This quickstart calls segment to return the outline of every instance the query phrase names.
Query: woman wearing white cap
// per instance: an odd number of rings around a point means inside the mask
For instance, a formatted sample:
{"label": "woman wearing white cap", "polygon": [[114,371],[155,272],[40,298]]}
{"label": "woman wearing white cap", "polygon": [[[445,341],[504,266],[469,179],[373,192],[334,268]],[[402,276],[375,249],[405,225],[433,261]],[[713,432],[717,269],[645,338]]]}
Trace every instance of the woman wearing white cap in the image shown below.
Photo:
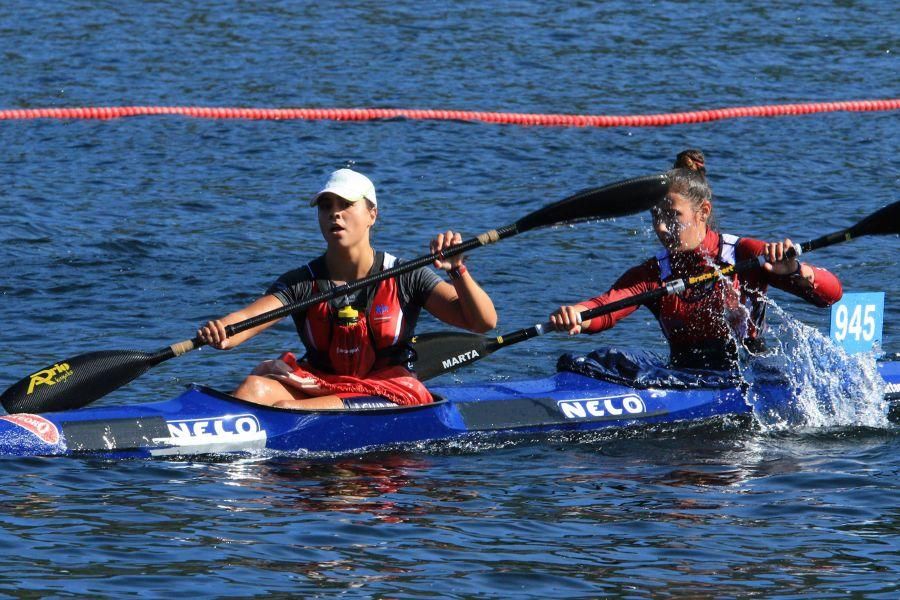
{"label": "woman wearing white cap", "polygon": [[[435,263],[435,267],[447,271],[452,283],[445,282],[427,267],[417,269],[291,315],[307,353],[299,362],[291,352],[261,364],[234,392],[237,397],[266,405],[295,408],[343,408],[359,401],[353,398],[379,396],[399,404],[421,404],[433,401],[428,391],[408,370],[409,353],[406,342],[411,338],[421,307],[448,324],[481,333],[496,327],[497,316],[492,301],[466,270],[460,255]],[[276,323],[271,321],[228,338],[225,333],[226,326],[287,305],[348,282],[352,282],[393,266],[399,261],[389,254],[375,251],[370,242],[370,230],[378,216],[378,205],[374,187],[368,177],[347,168],[333,172],[321,191],[312,198],[311,206],[317,206],[319,225],[328,247],[323,255],[279,277],[266,294],[245,308],[206,324],[197,332],[206,343],[221,350],[235,347]],[[432,253],[462,242],[460,234],[449,230],[436,236],[429,245]]]}

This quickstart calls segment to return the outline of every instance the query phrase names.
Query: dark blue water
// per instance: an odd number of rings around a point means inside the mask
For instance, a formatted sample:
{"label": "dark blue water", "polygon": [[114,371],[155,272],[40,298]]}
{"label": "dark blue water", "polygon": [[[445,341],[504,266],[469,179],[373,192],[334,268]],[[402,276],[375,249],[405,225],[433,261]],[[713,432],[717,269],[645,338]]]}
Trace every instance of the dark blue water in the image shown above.
{"label": "dark blue water", "polygon": [[[839,596],[897,597],[900,441],[896,428],[868,410],[874,400],[862,385],[855,396],[826,399],[844,410],[799,428],[738,420],[581,437],[493,439],[353,457],[283,457],[207,462],[119,462],[32,459],[3,461],[0,478],[0,591],[19,596],[235,596],[267,593],[355,597]],[[234,122],[151,117],[103,122],[40,121],[0,123],[0,383],[4,387],[47,362],[95,349],[153,349],[192,336],[197,324],[250,301],[280,274],[319,253],[323,245],[307,200],[333,168],[353,164],[375,180],[380,202],[376,244],[408,259],[425,253],[430,235],[451,226],[470,236],[507,223],[580,189],[665,169],[684,146],[706,150],[722,229],[744,235],[806,239],[841,229],[895,199],[900,176],[898,115],[887,112],[741,120],[653,129],[541,129],[452,122]],[[100,2],[5,2],[0,8],[0,108],[139,104],[296,107],[395,107],[603,114],[653,113],[738,105],[892,97],[900,87],[896,26],[900,10],[890,2],[693,3],[685,2],[476,3]],[[540,322],[555,306],[594,294],[657,248],[646,215],[611,222],[535,231],[473,253],[467,264],[499,306],[501,332]],[[283,323],[235,352],[198,351],[159,367],[101,402],[142,402],[171,397],[192,380],[229,389],[260,360],[297,346],[289,325]],[[606,344],[665,349],[650,313],[641,312],[600,338],[547,336],[510,348],[447,379],[473,381],[546,375],[560,353]],[[900,351],[897,238],[870,238],[817,251],[810,259],[839,273],[848,291],[886,291],[885,348]],[[772,299],[787,312],[774,329],[802,352],[822,345],[800,343],[827,329],[828,314],[775,291]],[[835,371],[803,374],[827,393]],[[421,330],[444,329],[426,317]]]}

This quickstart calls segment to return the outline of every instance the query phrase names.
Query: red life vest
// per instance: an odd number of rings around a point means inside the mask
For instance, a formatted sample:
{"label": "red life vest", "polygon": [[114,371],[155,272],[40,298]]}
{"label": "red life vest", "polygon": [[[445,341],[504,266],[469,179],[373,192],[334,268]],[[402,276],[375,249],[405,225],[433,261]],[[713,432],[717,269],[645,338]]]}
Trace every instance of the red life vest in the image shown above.
{"label": "red life vest", "polygon": [[[307,309],[304,326],[300,333],[307,350],[307,359],[317,368],[337,374],[363,377],[371,371],[391,364],[390,349],[398,345],[405,330],[405,319],[400,303],[397,278],[389,278],[374,285],[368,289],[365,306],[357,306],[358,315],[354,323],[338,318],[339,309],[334,309],[330,302],[322,302]],[[378,272],[393,267],[397,259],[389,254],[378,252],[375,258]],[[329,289],[334,286],[326,279],[313,279],[312,294]],[[317,277],[309,263],[307,267],[312,275]]]}
{"label": "red life vest", "polygon": [[[663,297],[659,303],[657,318],[669,343],[673,362],[677,364],[682,353],[721,355],[733,355],[738,345],[757,333],[756,323],[762,323],[764,306],[752,303],[749,309],[743,296],[738,275],[733,275],[726,278],[721,278],[707,285],[689,289],[685,293]],[[712,261],[716,266],[733,265],[736,261],[736,247],[740,238],[727,234],[720,234],[717,257]],[[672,277],[671,257],[665,249],[656,255],[661,281],[665,281]],[[708,268],[698,264],[700,272],[712,269],[711,263]]]}

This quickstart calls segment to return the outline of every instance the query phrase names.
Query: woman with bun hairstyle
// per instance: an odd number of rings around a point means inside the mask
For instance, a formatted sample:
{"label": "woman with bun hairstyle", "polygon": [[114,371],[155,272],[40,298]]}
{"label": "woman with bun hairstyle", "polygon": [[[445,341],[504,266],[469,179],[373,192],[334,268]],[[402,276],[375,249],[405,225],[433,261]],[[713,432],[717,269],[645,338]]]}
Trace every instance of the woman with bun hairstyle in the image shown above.
{"label": "woman with bun hairstyle", "polygon": [[663,247],[656,256],[626,271],[605,293],[574,305],[562,306],[549,317],[556,330],[568,331],[570,335],[605,331],[640,307],[632,306],[581,323],[579,314],[583,311],[659,288],[666,281],[690,278],[752,257],[765,256],[766,261],[762,268],[723,277],[705,286],[690,288],[680,294],[667,296],[645,303],[658,321],[669,345],[671,366],[683,368],[729,369],[735,367],[741,346],[754,353],[765,349],[761,338],[765,324],[765,293],[770,285],[799,297],[819,307],[827,307],[841,299],[843,289],[838,279],[828,271],[786,256],[786,251],[793,246],[791,240],[768,242],[718,232],[714,226],[712,192],[706,177],[706,160],[701,150],[689,149],[678,154],[673,169],[668,173],[670,182],[666,198],[651,210],[654,230]]}
{"label": "woman with bun hairstyle", "polygon": [[[436,261],[434,266],[448,273],[449,284],[425,266],[291,314],[306,355],[299,359],[289,351],[277,359],[263,362],[233,393],[240,399],[283,408],[332,409],[348,408],[359,403],[427,404],[433,400],[429,392],[410,370],[409,342],[422,307],[444,323],[481,333],[496,327],[497,316],[494,305],[463,264],[462,255]],[[385,252],[373,249],[369,233],[379,214],[374,185],[366,176],[350,169],[333,171],[322,190],[308,202],[316,210],[319,227],[326,243],[325,253],[305,265],[281,275],[260,298],[244,308],[203,325],[197,333],[207,344],[219,349],[231,349],[278,322],[271,321],[228,338],[225,326],[304,300],[327,290],[387,270],[403,261]],[[460,234],[451,230],[438,234],[430,243],[431,254],[461,243]]]}

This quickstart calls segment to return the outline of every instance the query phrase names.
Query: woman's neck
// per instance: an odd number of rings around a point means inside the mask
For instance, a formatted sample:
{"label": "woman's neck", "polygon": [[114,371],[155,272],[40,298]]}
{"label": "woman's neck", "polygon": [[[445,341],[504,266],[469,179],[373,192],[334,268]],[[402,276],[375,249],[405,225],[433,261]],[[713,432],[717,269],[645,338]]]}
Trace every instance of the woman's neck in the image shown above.
{"label": "woman's neck", "polygon": [[692,265],[707,263],[710,257],[715,257],[718,253],[718,238],[709,234],[711,230],[707,229],[702,240],[697,246],[692,249],[672,252],[670,254],[673,264],[679,267],[686,267]]}
{"label": "woman's neck", "polygon": [[699,242],[692,248],[682,250],[670,251],[669,253],[674,256],[683,256],[696,255],[708,253],[712,247],[716,245],[715,240],[710,237],[710,228],[705,228]]}
{"label": "woman's neck", "polygon": [[368,275],[374,263],[374,251],[370,244],[362,244],[349,248],[330,248],[326,251],[325,258],[331,279],[336,282],[348,282],[360,279]]}

